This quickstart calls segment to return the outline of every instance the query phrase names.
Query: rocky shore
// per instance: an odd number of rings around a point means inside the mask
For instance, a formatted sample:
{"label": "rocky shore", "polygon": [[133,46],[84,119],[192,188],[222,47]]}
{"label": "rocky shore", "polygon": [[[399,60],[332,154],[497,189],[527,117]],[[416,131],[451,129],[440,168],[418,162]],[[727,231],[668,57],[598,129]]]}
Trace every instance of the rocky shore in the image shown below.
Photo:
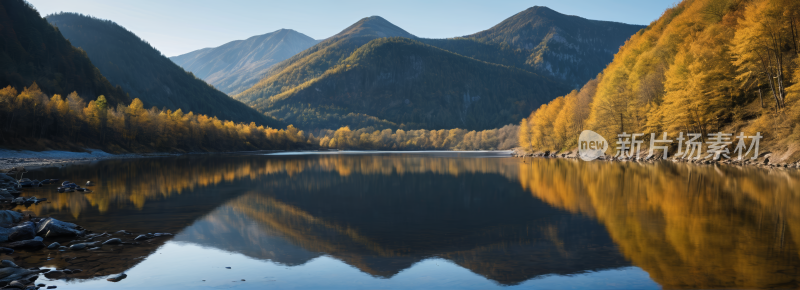
{"label": "rocky shore", "polygon": [[[649,152],[644,151],[639,154],[640,157],[624,157],[620,158],[608,155],[601,156],[596,160],[602,161],[637,162],[652,162],[663,161],[698,164],[724,164],[742,166],[750,166],[766,168],[777,168],[800,169],[800,161],[787,161],[776,156],[773,153],[767,152],[760,153],[758,158],[754,159],[747,158],[743,160],[730,159],[722,158],[718,160],[708,159],[692,159],[671,157],[666,159],[660,154],[656,154],[648,157]],[[549,151],[537,152],[527,152],[517,149],[512,152],[512,156],[520,158],[555,158],[578,159],[578,150],[574,150],[565,152],[553,152]]]}
{"label": "rocky shore", "polygon": [[[146,233],[136,234],[122,230],[111,233],[95,233],[76,224],[62,221],[49,217],[35,217],[33,213],[12,209],[18,204],[16,200],[23,189],[15,179],[5,174],[0,174],[0,288],[5,289],[54,289],[56,286],[47,286],[46,281],[62,279],[87,279],[105,276],[109,282],[117,282],[128,276],[124,272],[164,242],[171,233]],[[13,200],[9,201],[9,195]]]}

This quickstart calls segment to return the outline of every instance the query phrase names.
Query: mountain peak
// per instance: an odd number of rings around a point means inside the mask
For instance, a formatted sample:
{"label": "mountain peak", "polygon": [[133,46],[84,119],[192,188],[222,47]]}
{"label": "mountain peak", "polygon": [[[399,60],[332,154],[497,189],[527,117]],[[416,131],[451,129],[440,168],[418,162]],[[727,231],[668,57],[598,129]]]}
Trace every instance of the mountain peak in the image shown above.
{"label": "mountain peak", "polygon": [[409,33],[385,19],[379,16],[371,16],[363,18],[334,36],[335,37],[360,37],[364,36],[376,38],[389,37],[400,37],[415,38],[417,37]]}

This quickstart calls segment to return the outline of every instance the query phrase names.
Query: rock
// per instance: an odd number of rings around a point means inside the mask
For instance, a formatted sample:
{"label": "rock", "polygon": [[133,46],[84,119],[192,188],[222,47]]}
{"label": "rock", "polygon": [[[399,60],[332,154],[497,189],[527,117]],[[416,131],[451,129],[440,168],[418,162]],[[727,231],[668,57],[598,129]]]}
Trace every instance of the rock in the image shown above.
{"label": "rock", "polygon": [[72,223],[60,221],[56,219],[50,218],[46,218],[38,224],[38,227],[36,231],[36,235],[46,237],[74,236],[82,235],[84,232],[78,229],[78,226]]}
{"label": "rock", "polygon": [[29,221],[22,223],[15,227],[11,228],[12,232],[9,234],[8,241],[17,241],[28,240],[32,239],[36,236],[35,231],[34,224]]}
{"label": "rock", "polygon": [[14,249],[32,249],[30,250],[40,249],[45,247],[44,243],[42,241],[32,240],[24,240],[22,241],[18,241],[5,244],[5,248],[6,247]]}
{"label": "rock", "polygon": [[150,239],[154,236],[144,235],[140,235],[133,239],[136,241],[138,241]]}
{"label": "rock", "polygon": [[23,217],[22,214],[14,211],[8,210],[4,210],[0,211],[0,226],[10,226],[17,223],[21,221]]}
{"label": "rock", "polygon": [[79,243],[77,244],[72,245],[68,248],[71,250],[81,250],[85,248],[86,248],[86,244],[82,243]]}
{"label": "rock", "polygon": [[79,269],[72,269],[72,273],[75,274],[80,273],[83,271]]}
{"label": "rock", "polygon": [[43,241],[44,239],[44,238],[40,236],[36,236],[32,239],[34,240]]}
{"label": "rock", "polygon": [[65,269],[61,271],[64,272],[66,274],[72,274],[73,272],[73,271],[69,269]]}
{"label": "rock", "polygon": [[0,202],[11,202],[14,198],[14,197],[9,191],[5,190],[0,190]]}
{"label": "rock", "polygon": [[56,271],[51,271],[44,274],[44,275],[46,278],[55,279],[60,278],[65,276],[65,274],[63,271],[55,270]]}
{"label": "rock", "polygon": [[41,283],[36,285],[38,287],[44,287],[47,285],[42,283]]}
{"label": "rock", "polygon": [[89,248],[88,251],[94,251],[99,250],[102,248],[100,247],[92,247],[94,248]]}
{"label": "rock", "polygon": [[0,285],[8,285],[13,281],[17,281],[21,282],[24,281],[23,285],[31,282],[28,281],[35,281],[38,277],[39,273],[44,272],[40,270],[32,270],[16,267],[7,267],[5,268],[0,268]]}
{"label": "rock", "polygon": [[130,235],[131,233],[124,230],[121,230],[116,232],[113,234],[117,234]]}
{"label": "rock", "polygon": [[18,267],[15,263],[9,260],[3,260],[1,261],[0,262],[0,267],[4,267],[2,268],[9,267]]}
{"label": "rock", "polygon": [[13,249],[2,247],[0,247],[0,254],[11,254],[15,251]]}
{"label": "rock", "polygon": [[124,273],[117,275],[108,278],[107,281],[116,282],[122,281],[121,280],[126,278],[128,276]]}
{"label": "rock", "polygon": [[117,238],[113,238],[108,240],[104,242],[103,241],[103,245],[115,245],[120,244],[122,243],[121,239]]}
{"label": "rock", "polygon": [[50,285],[52,286],[47,286],[47,289],[55,289],[58,287],[54,285]]}
{"label": "rock", "polygon": [[25,285],[20,282],[15,280],[15,281],[10,282],[7,286],[7,288],[11,288],[24,289],[25,287]]}

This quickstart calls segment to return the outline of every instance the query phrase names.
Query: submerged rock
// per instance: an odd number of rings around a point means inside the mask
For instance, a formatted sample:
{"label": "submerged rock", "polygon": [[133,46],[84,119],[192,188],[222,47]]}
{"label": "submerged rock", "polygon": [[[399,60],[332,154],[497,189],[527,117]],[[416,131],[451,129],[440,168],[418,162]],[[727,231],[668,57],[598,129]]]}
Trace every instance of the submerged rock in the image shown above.
{"label": "submerged rock", "polygon": [[52,243],[48,246],[46,247],[49,249],[56,249],[60,247],[60,244],[58,242],[54,242]]}
{"label": "submerged rock", "polygon": [[36,231],[36,235],[46,237],[75,236],[82,235],[83,231],[78,229],[78,226],[72,223],[60,221],[56,219],[50,218],[46,218],[38,224],[38,227]]}

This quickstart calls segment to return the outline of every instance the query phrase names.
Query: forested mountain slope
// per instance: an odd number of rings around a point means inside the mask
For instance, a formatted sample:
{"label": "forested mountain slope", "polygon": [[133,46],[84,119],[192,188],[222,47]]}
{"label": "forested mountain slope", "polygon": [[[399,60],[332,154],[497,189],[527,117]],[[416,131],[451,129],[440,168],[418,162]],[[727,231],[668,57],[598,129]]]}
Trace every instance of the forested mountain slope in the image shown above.
{"label": "forested mountain slope", "polygon": [[129,31],[113,22],[73,13],[61,13],[48,16],[47,20],[59,29],[64,36],[76,46],[82,48],[104,76],[112,83],[119,85],[129,93],[131,98],[140,98],[147,107],[153,106],[186,112],[190,111],[233,121],[280,127],[281,123],[256,111],[224,94],[181,68],[150,45]]}
{"label": "forested mountain slope", "polygon": [[130,103],[130,100],[122,88],[112,86],[109,82],[92,63],[85,52],[72,46],[57,29],[48,24],[30,4],[22,0],[2,0],[0,4],[0,88],[11,86],[20,91],[36,82],[43,91],[52,94],[68,94],[75,91],[87,101],[91,100],[103,94],[111,105]]}
{"label": "forested mountain slope", "polygon": [[[800,2],[789,0],[685,0],[664,12],[662,16],[628,40],[597,81],[590,82],[585,88],[542,106],[521,123],[520,144],[534,150],[572,148],[582,127],[594,130],[611,140],[616,140],[618,134],[624,132],[657,133],[669,132],[671,138],[677,138],[678,132],[706,134],[720,132],[752,136],[759,132],[763,137],[760,153],[774,152],[770,162],[800,159],[800,101],[800,29]],[[732,153],[738,141],[731,136],[733,144],[729,149]]]}
{"label": "forested mountain slope", "polygon": [[169,58],[174,62],[215,87],[221,91],[230,94],[235,94],[243,91],[253,86],[266,72],[271,66],[292,56],[320,42],[301,33],[288,29],[282,29],[277,31],[240,40],[230,42],[218,47],[202,49]]}
{"label": "forested mountain slope", "polygon": [[[406,38],[393,37],[376,39],[362,46],[345,59],[319,77],[270,98],[253,102],[255,107],[290,123],[307,128],[336,128],[347,125],[357,127],[381,125],[369,122],[373,117],[410,128],[462,128],[470,130],[497,128],[515,121],[531,110],[548,101],[554,96],[569,91],[568,86],[520,69],[485,62],[469,58]],[[360,118],[351,119],[343,118],[341,111],[359,114]]]}
{"label": "forested mountain slope", "polygon": [[[234,97],[268,114],[307,129],[330,128],[346,125],[391,128],[448,128],[452,126],[470,129],[484,129],[488,126],[500,127],[508,123],[500,123],[517,108],[531,108],[554,98],[558,92],[566,93],[565,88],[576,87],[595,76],[611,59],[615,51],[625,40],[643,26],[589,20],[563,15],[543,7],[533,7],[508,19],[489,30],[465,37],[446,39],[420,39],[377,16],[362,19],[338,34],[272,67],[259,83]],[[466,117],[447,102],[439,105],[427,100],[446,100],[478,92],[484,96],[489,92],[502,93],[516,92],[496,104],[508,104],[523,100],[525,104],[502,110],[498,108],[486,107],[481,116],[476,113]],[[371,73],[388,73],[395,64],[405,74],[408,68],[403,65],[418,56],[413,53],[431,50],[433,46],[445,51],[448,59],[462,58],[455,62],[426,61],[422,67],[415,68],[426,73],[426,78],[412,78],[398,79],[384,75],[367,75]],[[372,40],[393,36],[415,41],[395,40],[380,43],[393,47],[402,42],[406,48],[419,46],[425,49],[405,49],[398,51],[390,49],[366,49],[375,56],[376,65],[368,64],[366,59],[355,56],[355,52]],[[479,69],[482,77],[467,85],[451,81],[463,74],[454,69],[461,61],[466,65],[460,69],[477,69],[470,66],[475,63],[499,64],[496,69],[486,70]],[[527,71],[537,85],[536,89],[499,75],[518,75],[520,70]],[[309,82],[323,83],[337,89],[308,94]],[[391,105],[381,98],[413,102],[414,108]],[[349,71],[339,68],[357,64],[370,70]],[[384,77],[392,83],[369,83]],[[362,78],[360,87],[355,86],[355,74]],[[426,101],[413,101],[424,94]],[[548,55],[555,55],[565,61],[558,61]],[[518,34],[516,38],[505,38],[512,34]],[[295,99],[294,94],[304,95]]]}
{"label": "forested mountain slope", "polygon": [[378,16],[373,16],[362,19],[341,32],[282,62],[273,66],[261,81],[249,89],[233,97],[245,103],[251,103],[260,99],[268,98],[290,89],[312,79],[320,76],[341,61],[349,57],[351,53],[363,45],[374,39],[384,37],[399,37],[416,38],[416,37]]}

